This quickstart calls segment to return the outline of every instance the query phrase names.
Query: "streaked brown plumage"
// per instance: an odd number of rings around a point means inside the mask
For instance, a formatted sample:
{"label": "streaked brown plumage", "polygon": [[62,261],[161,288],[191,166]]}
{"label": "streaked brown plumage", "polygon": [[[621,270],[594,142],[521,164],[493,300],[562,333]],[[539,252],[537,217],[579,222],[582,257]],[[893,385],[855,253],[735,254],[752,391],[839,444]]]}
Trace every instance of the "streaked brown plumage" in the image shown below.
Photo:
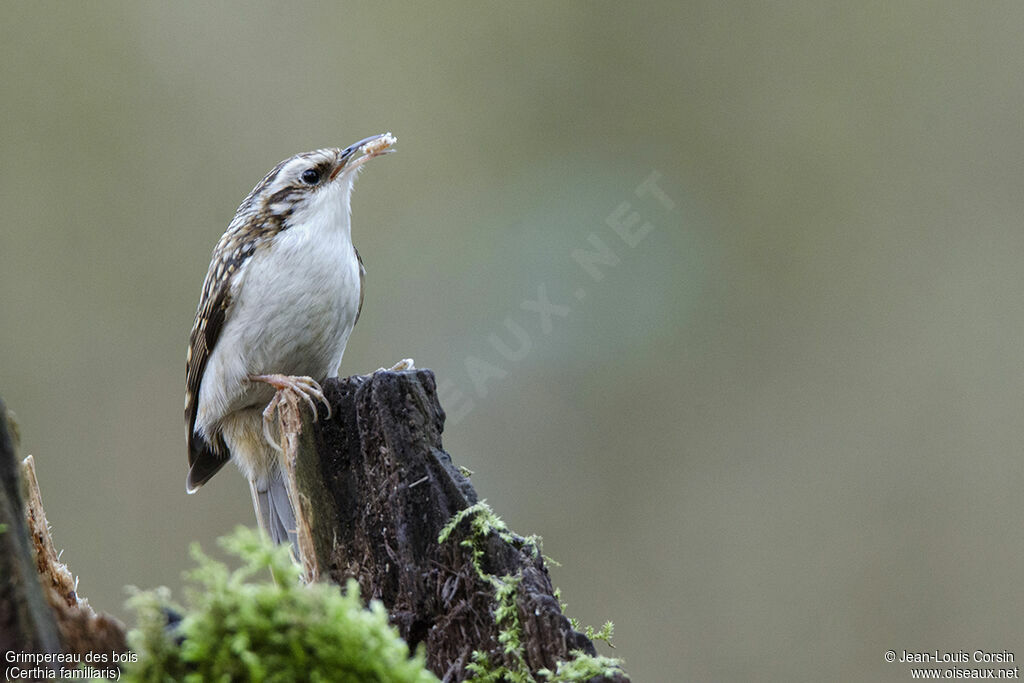
{"label": "streaked brown plumage", "polygon": [[[233,458],[249,479],[259,520],[279,542],[287,528],[287,513],[272,497],[280,477],[274,452],[254,432],[274,391],[256,376],[275,375],[308,376],[313,385],[337,374],[349,333],[361,313],[365,270],[350,237],[349,198],[357,170],[365,161],[386,152],[395,139],[388,134],[366,139],[346,149],[331,148],[300,154],[279,163],[246,197],[214,251],[201,293],[187,351],[185,412],[189,470],[186,489],[192,493],[210,479],[228,460]],[[259,503],[269,496],[281,519],[269,519]]]}

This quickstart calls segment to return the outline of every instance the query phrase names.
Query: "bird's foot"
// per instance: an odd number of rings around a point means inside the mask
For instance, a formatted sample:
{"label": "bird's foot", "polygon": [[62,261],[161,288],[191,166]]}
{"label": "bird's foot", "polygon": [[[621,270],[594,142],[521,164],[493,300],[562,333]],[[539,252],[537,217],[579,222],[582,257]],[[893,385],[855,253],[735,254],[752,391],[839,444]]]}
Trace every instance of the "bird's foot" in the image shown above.
{"label": "bird's foot", "polygon": [[395,365],[390,368],[386,368],[382,367],[377,369],[375,372],[397,372],[415,369],[413,358],[405,358],[396,363]]}
{"label": "bird's foot", "polygon": [[303,399],[310,408],[313,416],[313,423],[318,421],[317,402],[321,403],[327,408],[327,419],[331,419],[332,409],[319,384],[310,377],[275,374],[255,375],[249,377],[249,381],[258,381],[267,383],[276,389],[276,393],[263,412],[263,433],[266,441],[277,451],[282,450],[272,435],[272,427],[274,414],[278,409],[282,402],[296,403],[299,398]]}

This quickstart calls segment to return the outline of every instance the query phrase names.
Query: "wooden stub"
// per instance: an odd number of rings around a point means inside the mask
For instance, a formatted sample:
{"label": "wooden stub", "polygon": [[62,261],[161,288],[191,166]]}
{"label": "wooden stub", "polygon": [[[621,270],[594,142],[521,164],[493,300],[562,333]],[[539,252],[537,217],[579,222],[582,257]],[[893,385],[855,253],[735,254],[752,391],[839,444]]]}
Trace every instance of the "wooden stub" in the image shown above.
{"label": "wooden stub", "polygon": [[[284,476],[296,521],[296,547],[292,550],[303,568],[303,576],[306,582],[316,581],[321,577],[320,562],[317,556],[313,535],[313,526],[311,522],[314,513],[310,501],[310,487],[300,487],[298,483],[300,463],[308,461],[313,430],[310,426],[303,427],[303,414],[298,397],[289,391],[278,405],[281,456]],[[307,424],[311,423],[307,415]]]}
{"label": "wooden stub", "polygon": [[4,525],[0,538],[0,650],[7,652],[41,654],[65,652],[78,654],[123,652],[127,650],[124,627],[110,616],[95,613],[86,600],[77,595],[75,578],[60,560],[52,542],[31,455],[18,464],[10,435],[6,409],[0,401],[0,524]]}
{"label": "wooden stub", "polygon": [[[438,537],[455,515],[477,503],[477,493],[442,448],[444,413],[438,401],[434,376],[429,370],[409,370],[330,380],[322,386],[333,408],[333,419],[312,425],[303,410],[303,437],[294,458],[295,486],[312,542],[318,574],[341,585],[355,577],[365,596],[382,600],[399,632],[413,646],[425,644],[428,667],[446,682],[465,679],[474,650],[486,653],[490,663],[519,670],[553,669],[575,651],[594,654],[593,642],[574,629],[562,613],[542,557],[530,540],[518,537],[499,524],[482,532],[471,514],[454,527],[443,544]],[[498,623],[497,593],[501,585],[516,608]],[[522,646],[511,653],[499,639],[499,633],[517,630]],[[593,681],[624,681],[625,675],[614,672],[612,676],[594,677]]]}
{"label": "wooden stub", "polygon": [[0,523],[2,531],[0,535],[0,652],[56,653],[62,651],[55,618],[47,602],[37,576],[28,529],[26,524],[18,464],[8,424],[7,409],[0,400]]}
{"label": "wooden stub", "polygon": [[37,575],[43,586],[45,595],[55,617],[64,651],[81,654],[94,653],[104,653],[109,657],[112,652],[127,652],[124,627],[120,622],[105,614],[95,612],[87,600],[78,595],[76,580],[66,565],[60,561],[52,540],[36,476],[33,456],[27,456],[22,463],[21,473],[25,503],[25,517],[33,547]]}

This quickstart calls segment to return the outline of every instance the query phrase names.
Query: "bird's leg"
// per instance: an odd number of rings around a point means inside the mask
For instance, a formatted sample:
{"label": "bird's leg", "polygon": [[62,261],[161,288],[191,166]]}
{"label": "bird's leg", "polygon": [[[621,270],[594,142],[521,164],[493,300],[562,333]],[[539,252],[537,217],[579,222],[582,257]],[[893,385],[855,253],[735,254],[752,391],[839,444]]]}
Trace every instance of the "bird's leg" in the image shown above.
{"label": "bird's leg", "polygon": [[319,384],[310,377],[274,374],[248,376],[250,381],[258,381],[268,383],[277,390],[275,394],[263,413],[263,431],[266,441],[276,450],[280,452],[280,447],[272,437],[270,428],[273,421],[273,416],[282,401],[295,401],[300,397],[310,406],[314,422],[318,421],[317,401],[323,404],[327,409],[327,419],[331,419],[332,409]]}
{"label": "bird's leg", "polygon": [[266,493],[261,494],[258,490],[255,481],[251,480],[249,482],[252,500],[259,528],[269,535],[269,530],[265,522],[265,514],[267,506]]}
{"label": "bird's leg", "polygon": [[406,358],[399,361],[389,369],[383,367],[379,368],[374,372],[386,372],[384,371],[396,372],[415,369],[413,358]]}

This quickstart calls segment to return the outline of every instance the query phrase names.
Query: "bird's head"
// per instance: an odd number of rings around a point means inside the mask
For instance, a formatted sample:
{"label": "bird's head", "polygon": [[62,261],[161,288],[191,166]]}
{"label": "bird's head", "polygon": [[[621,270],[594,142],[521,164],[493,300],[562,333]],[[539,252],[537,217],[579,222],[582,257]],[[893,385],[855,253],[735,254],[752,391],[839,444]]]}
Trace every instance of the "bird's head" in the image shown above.
{"label": "bird's head", "polygon": [[285,225],[309,220],[316,217],[341,211],[346,219],[349,212],[349,198],[355,177],[366,162],[391,151],[396,139],[390,132],[369,137],[344,148],[326,148],[298,154],[279,163],[253,190],[239,208],[238,214],[256,212],[271,217]]}

